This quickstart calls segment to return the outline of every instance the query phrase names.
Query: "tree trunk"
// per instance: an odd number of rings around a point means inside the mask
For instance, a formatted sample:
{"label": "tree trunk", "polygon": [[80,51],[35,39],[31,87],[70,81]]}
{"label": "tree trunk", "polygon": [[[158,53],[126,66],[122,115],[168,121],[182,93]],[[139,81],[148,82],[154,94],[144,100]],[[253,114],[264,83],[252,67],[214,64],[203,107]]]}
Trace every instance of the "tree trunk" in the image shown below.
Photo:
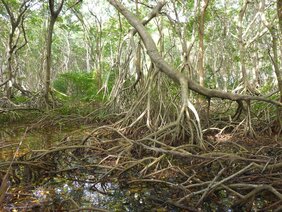
{"label": "tree trunk", "polygon": [[[12,89],[15,76],[15,72],[14,74],[13,69],[14,54],[20,49],[26,45],[27,41],[26,40],[26,36],[25,39],[25,43],[21,45],[18,47],[19,38],[22,32],[20,28],[21,25],[23,29],[23,26],[24,16],[29,6],[28,3],[30,1],[26,1],[22,2],[19,8],[17,17],[15,16],[11,9],[9,5],[5,0],[1,0],[8,14],[10,21],[11,29],[9,35],[8,46],[7,59],[8,82],[6,85],[6,95],[8,99],[10,99],[12,95]],[[17,28],[19,31],[18,35],[16,32]],[[23,30],[24,36],[25,36],[25,32]]]}
{"label": "tree trunk", "polygon": [[46,103],[50,103],[49,95],[50,91],[51,76],[51,72],[52,54],[52,42],[53,32],[56,19],[55,21],[55,19],[51,17],[49,24],[48,30],[47,41],[47,47],[46,60],[45,85],[45,97]]}
{"label": "tree trunk", "polygon": [[[280,42],[280,53],[282,57],[282,0],[277,0],[277,11],[279,22],[280,33],[278,33],[278,42]],[[278,79],[278,84],[280,92],[280,102],[282,102],[282,72],[281,74],[282,70],[280,65],[280,69],[279,71],[279,66],[278,64],[277,70],[279,75],[278,76],[276,72],[276,74]],[[278,54],[276,51],[276,53],[278,59]],[[274,42],[273,40],[273,45],[275,45]],[[277,41],[276,44],[277,46]],[[279,62],[278,60],[277,62]],[[275,58],[275,55],[274,56]]]}
{"label": "tree trunk", "polygon": [[[268,99],[258,96],[252,96],[235,94],[221,91],[213,89],[209,89],[199,85],[192,80],[187,78],[187,76],[181,73],[176,71],[167,63],[164,60],[159,53],[155,44],[151,36],[147,31],[142,22],[129,11],[119,2],[116,0],[106,0],[117,9],[138,32],[147,50],[147,52],[151,59],[159,69],[159,70],[165,74],[175,82],[181,85],[186,84],[185,81],[187,82],[190,89],[198,93],[207,97],[211,98],[216,97],[214,98],[228,99],[233,101],[244,100],[253,100],[262,101],[274,104],[282,108],[282,103]],[[181,86],[184,87],[186,86]]]}
{"label": "tree trunk", "polygon": [[240,66],[242,77],[242,79],[245,89],[247,89],[249,88],[248,84],[248,78],[246,68],[246,62],[245,47],[245,43],[243,40],[243,20],[248,3],[248,0],[245,0],[244,3],[243,7],[241,9],[239,14],[238,27],[238,40],[239,44],[240,60]]}
{"label": "tree trunk", "polygon": [[270,31],[272,38],[272,45],[273,57],[271,57],[273,64],[276,76],[277,76],[278,86],[280,93],[280,102],[282,102],[282,75],[281,71],[282,69],[280,68],[279,67],[278,50],[278,45],[277,34],[278,34],[276,29],[272,27],[271,29],[270,27]]}
{"label": "tree trunk", "polygon": [[204,80],[205,76],[204,69],[204,22],[206,10],[209,3],[209,0],[202,0],[203,4],[200,8],[200,13],[199,26],[198,31],[199,29],[199,51],[198,64],[199,80],[199,84],[202,86],[204,86]]}
{"label": "tree trunk", "polygon": [[282,34],[282,0],[277,0],[277,11],[279,22],[279,27]]}
{"label": "tree trunk", "polygon": [[9,99],[11,99],[12,93],[13,75],[12,64],[14,51],[13,44],[13,40],[15,29],[13,25],[11,31],[9,35],[9,43],[8,48],[9,46],[8,53],[7,67],[8,75],[8,80],[6,93],[6,97]]}
{"label": "tree trunk", "polygon": [[50,85],[51,83],[51,73],[52,55],[52,39],[54,28],[54,26],[60,12],[61,12],[64,2],[64,0],[62,0],[60,4],[59,5],[57,10],[55,10],[55,4],[54,0],[49,0],[50,19],[49,24],[47,38],[47,42],[46,65],[45,86],[45,90],[44,94],[46,103],[49,104],[50,104],[49,94],[51,93]]}

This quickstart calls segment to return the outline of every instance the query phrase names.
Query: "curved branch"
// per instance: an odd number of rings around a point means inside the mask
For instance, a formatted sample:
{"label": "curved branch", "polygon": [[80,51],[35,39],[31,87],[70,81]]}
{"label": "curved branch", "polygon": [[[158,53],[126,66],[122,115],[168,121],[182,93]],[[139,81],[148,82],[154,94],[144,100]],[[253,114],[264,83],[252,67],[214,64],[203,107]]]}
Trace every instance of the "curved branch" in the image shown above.
{"label": "curved branch", "polygon": [[24,15],[21,21],[21,26],[23,34],[24,39],[24,43],[19,47],[15,50],[15,54],[19,53],[17,52],[19,51],[24,47],[26,46],[28,42],[26,34],[26,31],[24,25]]}
{"label": "curved branch", "polygon": [[[282,103],[262,97],[258,96],[241,95],[217,90],[211,89],[206,88],[196,83],[183,74],[174,70],[171,65],[166,62],[162,57],[158,51],[156,45],[151,36],[147,31],[145,27],[139,19],[127,9],[117,0],[108,0],[108,2],[116,8],[138,32],[147,50],[147,52],[151,59],[160,70],[160,71],[164,73],[175,82],[178,84],[182,84],[184,81],[188,82],[189,88],[190,89],[200,94],[210,98],[217,98],[226,99],[234,101],[243,100],[254,100],[261,101],[273,104],[277,106],[282,107]],[[161,1],[161,2],[165,4],[165,1]]]}
{"label": "curved branch", "polygon": [[55,10],[54,0],[49,0],[49,8],[51,15],[51,17],[55,19],[56,20],[58,16],[61,11],[64,4],[64,1],[66,0],[61,0],[61,1],[57,9]]}
{"label": "curved branch", "polygon": [[5,85],[9,82],[9,79],[7,79],[7,80],[1,83],[0,86],[1,87]]}
{"label": "curved branch", "polygon": [[242,100],[246,101],[251,100],[261,101],[269,103],[282,107],[282,103],[269,99],[266,98],[262,96],[255,96],[245,95],[235,94],[227,92],[224,92],[219,90],[206,88],[201,86],[190,79],[188,79],[189,87],[192,90],[202,95],[212,98],[216,98],[227,99],[233,101],[238,101]]}
{"label": "curved branch", "polygon": [[[153,18],[157,16],[163,7],[166,3],[165,1],[159,1],[155,7],[154,7],[149,15],[142,20],[142,23],[144,26],[148,24]],[[132,30],[132,35],[135,35],[137,32],[137,30],[135,29]]]}

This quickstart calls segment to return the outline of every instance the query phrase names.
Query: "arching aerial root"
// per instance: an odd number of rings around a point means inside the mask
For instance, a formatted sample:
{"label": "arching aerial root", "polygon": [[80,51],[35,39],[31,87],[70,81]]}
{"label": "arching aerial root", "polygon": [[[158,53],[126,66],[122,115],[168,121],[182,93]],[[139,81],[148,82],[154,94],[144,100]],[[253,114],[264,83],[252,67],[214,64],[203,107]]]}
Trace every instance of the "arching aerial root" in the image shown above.
{"label": "arching aerial root", "polygon": [[[278,207],[282,200],[281,173],[282,166],[281,153],[281,146],[273,145],[265,146],[261,148],[248,150],[235,143],[219,143],[213,146],[207,145],[205,149],[193,144],[182,142],[178,144],[170,142],[168,132],[175,129],[179,122],[175,122],[168,125],[156,132],[140,136],[129,134],[117,126],[111,125],[96,128],[84,138],[79,139],[65,138],[58,145],[46,150],[35,151],[31,150],[24,155],[14,160],[11,167],[13,171],[9,172],[9,179],[15,186],[23,181],[38,180],[42,175],[50,177],[69,175],[82,172],[95,174],[96,179],[91,179],[92,183],[106,182],[116,179],[126,185],[146,184],[152,186],[166,187],[171,190],[171,196],[167,196],[167,199],[163,200],[164,204],[196,212],[198,208],[204,207],[205,202],[217,200],[220,206],[220,199],[223,194],[230,199],[230,207],[240,210],[245,209],[259,197],[265,198],[267,202],[263,207],[270,210]],[[5,174],[11,162],[0,162],[1,171]]]}

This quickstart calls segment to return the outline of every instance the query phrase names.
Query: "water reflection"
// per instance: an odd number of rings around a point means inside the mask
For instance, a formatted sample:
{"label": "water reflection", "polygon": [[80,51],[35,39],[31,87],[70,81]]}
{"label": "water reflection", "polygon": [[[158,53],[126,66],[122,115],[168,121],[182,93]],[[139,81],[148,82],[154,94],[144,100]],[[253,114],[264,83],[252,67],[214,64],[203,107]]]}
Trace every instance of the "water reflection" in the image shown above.
{"label": "water reflection", "polygon": [[[144,192],[140,190],[138,191],[143,193],[137,193],[136,188],[121,188],[120,184],[110,183],[84,183],[82,184],[76,181],[73,182],[67,182],[63,183],[57,182],[58,184],[55,190],[56,198],[63,202],[67,199],[71,199],[81,207],[96,207],[106,209],[112,211],[135,211],[141,209],[144,211],[149,206],[145,204],[146,195],[150,195],[150,192]],[[63,205],[64,209],[72,209],[75,205],[70,206],[66,201]],[[56,183],[56,180],[53,182]]]}
{"label": "water reflection", "polygon": [[[110,182],[101,182],[98,180],[100,175],[105,174],[100,170],[89,170],[85,168],[79,168],[81,160],[75,157],[71,151],[67,156],[56,161],[58,169],[74,168],[72,173],[62,174],[53,178],[49,179],[40,180],[40,184],[30,185],[31,180],[27,180],[25,185],[18,184],[10,189],[4,209],[7,211],[17,210],[15,211],[55,211],[76,209],[82,207],[93,207],[105,209],[111,211],[169,211],[176,212],[182,210],[166,203],[169,198],[172,198],[174,192],[172,188],[158,185],[147,184],[127,185],[115,179],[109,179]],[[61,132],[54,132],[50,133],[42,132],[31,132],[25,137],[20,152],[22,154],[31,149],[35,150],[49,148],[66,135]],[[8,160],[12,158],[19,142],[22,138],[24,133],[24,128],[13,133],[6,130],[0,134],[0,160]],[[217,199],[207,199],[203,204],[201,211],[225,211],[232,212],[231,207],[235,200],[234,196],[225,190],[215,192]],[[261,209],[267,206],[268,202],[261,197],[257,197],[254,201],[253,209]],[[94,156],[84,158],[84,163],[93,164],[97,163],[97,158]],[[40,176],[35,176],[37,181]],[[245,211],[243,207],[241,211]]]}
{"label": "water reflection", "polygon": [[23,140],[20,150],[17,156],[18,157],[22,155],[31,150],[47,149],[48,148],[52,147],[52,145],[63,137],[65,133],[63,133],[60,131],[44,132],[46,131],[33,131],[26,134],[25,133],[26,128],[22,128],[20,127],[16,129],[0,129],[0,161],[4,161],[9,160],[12,158],[15,153],[18,146],[21,140]]}
{"label": "water reflection", "polygon": [[[23,199],[17,201],[13,200],[13,203],[5,206],[6,210],[10,211],[13,209],[22,209],[24,205],[26,209],[32,209],[35,207],[39,207],[39,211],[50,211],[66,210],[66,211],[83,207],[93,207],[113,211],[180,211],[178,209],[153,202],[151,199],[152,196],[156,198],[161,194],[159,198],[163,199],[169,190],[164,188],[158,191],[153,186],[149,187],[150,186],[141,185],[130,187],[125,187],[117,183],[106,182],[104,183],[90,183],[88,182],[82,183],[78,181],[72,181],[66,180],[66,176],[59,178],[55,178],[51,179],[43,185],[34,188],[31,192],[29,198]],[[93,178],[95,176],[87,176]]]}

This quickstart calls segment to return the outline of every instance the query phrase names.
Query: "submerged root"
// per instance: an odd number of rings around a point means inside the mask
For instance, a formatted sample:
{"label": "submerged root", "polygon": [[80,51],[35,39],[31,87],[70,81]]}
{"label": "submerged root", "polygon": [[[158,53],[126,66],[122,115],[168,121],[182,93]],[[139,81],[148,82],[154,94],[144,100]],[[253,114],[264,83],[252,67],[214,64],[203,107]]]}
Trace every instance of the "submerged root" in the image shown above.
{"label": "submerged root", "polygon": [[[180,143],[170,142],[170,133],[179,126],[179,122],[174,122],[157,131],[139,135],[135,131],[134,136],[128,131],[115,125],[104,126],[96,128],[86,137],[78,139],[70,138],[49,149],[29,152],[15,160],[12,165],[14,175],[10,175],[10,182],[15,185],[22,183],[14,179],[18,178],[21,182],[28,172],[30,176],[24,180],[39,181],[40,177],[49,178],[64,176],[70,178],[76,172],[74,181],[81,180],[90,183],[108,182],[115,178],[124,186],[143,184],[150,186],[166,187],[171,189],[171,195],[162,203],[183,209],[188,208],[192,211],[200,207],[207,201],[227,192],[226,197],[232,199],[233,208],[242,210],[264,190],[265,197],[269,203],[263,207],[274,206],[267,209],[274,209],[276,202],[282,201],[281,178],[280,171],[282,167],[281,147],[273,146],[264,147],[253,152],[239,146],[226,144],[208,145],[205,149],[193,144],[182,141]],[[11,162],[7,161],[0,163],[1,170],[7,170]],[[88,178],[82,177],[81,173],[87,173],[96,178]],[[271,199],[267,199],[267,195],[271,195]]]}

